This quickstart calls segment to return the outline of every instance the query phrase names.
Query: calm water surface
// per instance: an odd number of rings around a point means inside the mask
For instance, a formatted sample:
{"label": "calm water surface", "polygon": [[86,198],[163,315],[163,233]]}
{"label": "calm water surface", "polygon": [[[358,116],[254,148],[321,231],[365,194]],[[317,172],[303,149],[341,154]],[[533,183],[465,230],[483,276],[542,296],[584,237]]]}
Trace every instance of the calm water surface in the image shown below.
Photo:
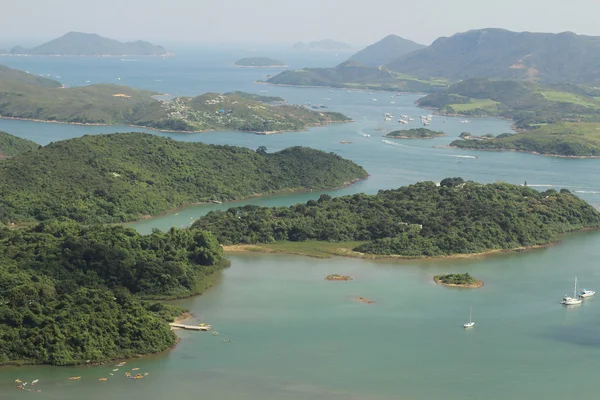
{"label": "calm water surface", "polygon": [[[536,396],[551,400],[585,396],[596,391],[596,375],[600,367],[600,304],[593,298],[576,308],[564,308],[557,303],[571,289],[575,274],[584,286],[600,288],[600,231],[568,235],[560,245],[541,250],[469,260],[383,262],[337,258],[319,260],[295,256],[250,254],[231,256],[232,267],[223,272],[221,281],[203,296],[177,302],[195,312],[194,322],[210,322],[220,335],[180,332],[181,342],[173,351],[131,362],[109,377],[113,366],[67,368],[33,367],[0,369],[0,399],[16,399],[28,394],[14,388],[14,379],[40,379],[38,395],[48,399],[163,399],[168,397],[205,396],[215,399],[374,399],[526,399]],[[238,145],[253,148],[263,145],[271,152],[299,144],[337,153],[364,166],[371,175],[366,181],[331,193],[337,195],[361,192],[371,193],[424,180],[438,181],[451,175],[484,182],[505,181],[540,188],[568,188],[598,207],[600,203],[600,160],[571,160],[516,153],[474,152],[443,148],[465,130],[475,133],[501,133],[511,130],[508,121],[478,118],[465,125],[457,118],[435,117],[430,128],[446,132],[448,136],[424,141],[386,140],[377,128],[399,128],[398,122],[383,122],[383,112],[417,116],[427,113],[413,106],[418,96],[276,87],[252,84],[270,71],[231,68],[227,65],[242,55],[188,53],[165,61],[178,66],[172,70],[158,58],[125,63],[115,59],[77,59],[75,66],[70,60],[35,58],[8,58],[6,64],[35,72],[60,76],[71,85],[84,84],[85,80],[111,81],[116,75],[129,85],[172,93],[198,94],[207,91],[243,90],[281,96],[296,104],[319,103],[351,116],[356,122],[279,135],[261,136],[236,132],[219,132],[196,134],[154,133],[185,141]],[[124,126],[92,127],[0,120],[0,129],[42,143],[85,135],[121,131],[148,131]],[[212,209],[224,209],[231,205],[199,205],[131,225],[141,232],[186,225]],[[468,271],[486,282],[481,290],[448,289],[431,283],[434,273]],[[287,205],[319,197],[320,191],[248,200],[236,204]],[[149,374],[145,380],[133,381],[124,378],[124,371],[136,367]],[[327,282],[322,278],[331,272],[356,276],[352,282]],[[477,326],[471,330],[462,329],[471,304]],[[340,61],[331,55],[328,64],[322,59],[302,60],[306,65],[332,65]],[[353,301],[359,295],[376,301],[369,305]],[[78,382],[65,379],[75,374],[83,377]],[[340,140],[353,141],[346,146]]]}

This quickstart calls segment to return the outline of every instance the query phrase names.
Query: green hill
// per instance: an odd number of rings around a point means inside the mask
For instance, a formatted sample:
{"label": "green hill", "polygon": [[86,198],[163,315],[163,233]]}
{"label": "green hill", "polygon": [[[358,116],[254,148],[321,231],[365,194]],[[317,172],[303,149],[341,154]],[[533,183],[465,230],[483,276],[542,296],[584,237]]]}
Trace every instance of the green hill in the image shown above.
{"label": "green hill", "polygon": [[35,77],[24,72],[2,67],[0,71],[0,116],[5,117],[74,123],[97,124],[127,124],[176,131],[237,130],[263,133],[301,130],[309,127],[335,122],[346,122],[351,120],[340,113],[332,112],[316,112],[300,106],[269,104],[279,102],[284,99],[253,95],[236,92],[225,95],[210,93],[195,97],[183,97],[162,101],[152,98],[158,93],[121,86],[103,84],[80,87],[62,88],[58,82]]}
{"label": "green hill", "polygon": [[529,152],[541,154],[571,157],[600,157],[600,123],[556,123],[558,124],[547,125],[515,134],[505,134],[494,137],[490,135],[484,137],[470,136],[463,134],[464,140],[457,140],[451,143],[451,146],[465,149],[486,150],[511,150]]}
{"label": "green hill", "polygon": [[476,78],[463,81],[451,86],[446,90],[423,97],[418,102],[418,106],[436,108],[441,114],[455,115],[486,116],[490,115],[514,119],[517,128],[527,128],[541,124],[554,123],[562,121],[574,121],[591,122],[600,121],[600,101],[584,93],[596,90],[577,87],[572,85],[544,86],[532,82],[501,80],[491,80],[483,78]]}
{"label": "green hill", "polygon": [[405,55],[387,65],[389,69],[423,78],[440,77],[455,81],[478,77],[501,79],[533,80],[545,83],[565,82],[591,84],[600,81],[600,37],[579,35],[569,32],[557,34],[547,33],[513,32],[507,30],[487,28],[469,31],[438,39],[425,49]]}
{"label": "green hill", "polygon": [[528,246],[543,245],[556,241],[560,234],[581,229],[600,226],[600,212],[568,191],[553,191],[539,192],[530,188],[501,183],[483,185],[456,178],[443,179],[439,186],[432,182],[424,182],[394,190],[382,190],[376,195],[358,194],[335,198],[324,195],[318,200],[292,206],[271,208],[254,206],[235,207],[225,211],[213,211],[197,220],[193,226],[213,233],[222,244],[237,244],[274,243],[280,241],[300,242],[305,241],[341,242],[337,247],[344,248],[344,242],[363,241],[353,250],[374,255],[411,257],[438,256],[516,249]]}
{"label": "green hill", "polygon": [[432,81],[420,80],[412,76],[392,72],[382,67],[368,67],[353,61],[348,61],[334,68],[307,68],[300,70],[292,70],[284,71],[266,81],[270,84],[305,86],[322,86],[342,88],[363,88],[375,90],[406,91],[411,92],[435,92],[448,86],[444,81]]}
{"label": "green hill", "polygon": [[33,75],[26,72],[0,65],[0,85],[9,83],[14,84],[19,83],[37,86],[40,86],[56,88],[59,88],[63,85],[59,82],[46,78]]}
{"label": "green hill", "polygon": [[30,150],[34,150],[40,147],[38,144],[28,140],[20,138],[10,134],[0,131],[0,159],[13,156],[24,153]]}
{"label": "green hill", "polygon": [[366,177],[367,173],[359,166],[336,155],[301,147],[295,147],[268,154],[264,148],[253,150],[229,146],[219,146],[177,141],[143,133],[128,133],[89,136],[52,143],[38,150],[0,161],[0,221],[9,222],[52,219],[58,217],[66,217],[83,223],[132,221],[146,215],[155,215],[186,204],[213,201],[226,201],[286,191],[335,188]]}
{"label": "green hill", "polygon": [[65,55],[88,56],[103,56],[112,55],[116,56],[129,55],[169,55],[169,52],[161,46],[157,46],[144,41],[128,42],[124,43],[94,34],[75,32],[70,32],[62,36],[31,49],[26,49],[19,46],[15,47],[10,53],[15,54],[42,55]]}
{"label": "green hill", "polygon": [[426,46],[419,44],[396,35],[390,35],[369,46],[350,57],[349,61],[354,61],[366,66],[376,67],[381,65],[385,65],[408,53],[425,48]]}
{"label": "green hill", "polygon": [[37,363],[61,365],[94,363],[164,351],[175,345],[177,339],[167,323],[184,310],[173,306],[140,300],[144,298],[182,297],[197,293],[200,282],[226,265],[222,250],[213,236],[205,232],[173,229],[164,233],[156,231],[144,237],[130,228],[101,226],[82,227],[72,222],[59,222],[53,221],[27,229],[12,229],[0,228],[0,365],[12,363]]}
{"label": "green hill", "polygon": [[250,67],[284,67],[285,65],[283,62],[273,59],[265,57],[253,57],[249,58],[243,58],[235,62],[235,66]]}

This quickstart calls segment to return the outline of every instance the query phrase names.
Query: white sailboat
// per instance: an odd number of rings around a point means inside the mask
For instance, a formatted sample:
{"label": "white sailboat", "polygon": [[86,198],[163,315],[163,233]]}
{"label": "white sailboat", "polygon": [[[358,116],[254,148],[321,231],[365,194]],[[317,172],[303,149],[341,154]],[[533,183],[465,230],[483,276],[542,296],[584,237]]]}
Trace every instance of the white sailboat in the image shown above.
{"label": "white sailboat", "polygon": [[577,296],[577,277],[575,277],[574,295],[575,296],[571,297],[564,295],[562,302],[561,300],[561,304],[568,305],[575,305],[583,303],[581,298]]}
{"label": "white sailboat", "polygon": [[474,326],[475,324],[476,323],[472,321],[472,305],[470,308],[470,315],[469,322],[464,324],[463,323],[464,328],[470,328]]}

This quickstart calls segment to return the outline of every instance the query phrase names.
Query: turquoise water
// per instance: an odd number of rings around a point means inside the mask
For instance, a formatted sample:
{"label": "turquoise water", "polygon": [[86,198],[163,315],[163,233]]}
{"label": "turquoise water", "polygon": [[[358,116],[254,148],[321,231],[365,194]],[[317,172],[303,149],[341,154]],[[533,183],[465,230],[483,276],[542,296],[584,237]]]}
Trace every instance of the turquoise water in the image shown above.
{"label": "turquoise water", "polygon": [[[195,313],[194,322],[209,322],[220,335],[180,332],[181,343],[170,352],[133,361],[110,377],[113,366],[73,368],[31,367],[0,369],[0,398],[13,400],[26,394],[14,388],[14,379],[41,379],[38,386],[47,399],[159,399],[188,396],[222,399],[377,399],[523,399],[535,396],[550,399],[587,396],[596,390],[596,372],[600,367],[600,307],[594,297],[578,307],[566,308],[558,304],[563,295],[571,291],[575,274],[583,286],[600,289],[600,232],[587,232],[566,236],[561,244],[547,249],[464,260],[374,261],[337,258],[322,260],[296,256],[249,254],[231,256],[232,265],[215,286],[202,296],[177,302]],[[262,136],[236,132],[217,132],[197,134],[155,133],[181,140],[255,147],[265,145],[270,152],[298,144],[335,152],[364,166],[371,175],[367,180],[331,193],[338,195],[397,187],[423,180],[439,180],[452,175],[484,182],[503,181],[528,184],[541,189],[566,187],[598,207],[600,203],[599,160],[562,159],[519,153],[473,152],[444,148],[465,129],[475,133],[500,133],[510,130],[510,122],[493,119],[476,119],[465,125],[457,118],[434,117],[431,128],[445,131],[449,136],[423,141],[384,140],[377,128],[399,128],[398,122],[383,122],[383,112],[417,116],[427,113],[413,106],[418,95],[396,95],[338,90],[286,88],[251,84],[264,72],[206,65],[190,54],[186,74],[170,86],[164,78],[165,91],[208,90],[221,77],[245,90],[279,95],[295,103],[323,103],[354,118],[355,122],[278,135]],[[92,127],[0,120],[0,129],[44,143],[89,134],[135,130],[130,127]],[[130,224],[141,232],[187,225],[210,210],[231,206],[210,204],[185,208],[155,219]],[[431,277],[439,272],[471,272],[486,283],[481,290],[452,289],[434,285]],[[320,196],[314,192],[253,199],[236,204],[288,205]],[[18,59],[24,69],[50,70],[44,59]],[[139,70],[138,87],[152,88],[152,68]],[[124,379],[123,372],[134,367],[151,374],[139,381]],[[323,279],[329,273],[350,274],[357,279],[349,282],[328,282]],[[70,76],[68,62],[51,60],[59,76]],[[466,331],[462,328],[472,304],[476,328]],[[375,304],[362,304],[353,300],[358,295],[374,300]],[[115,73],[92,67],[101,79]],[[73,375],[83,376],[79,382],[65,379]],[[186,86],[187,76],[197,84]],[[354,143],[342,146],[339,140],[348,140]],[[128,76],[115,66],[120,76]]]}

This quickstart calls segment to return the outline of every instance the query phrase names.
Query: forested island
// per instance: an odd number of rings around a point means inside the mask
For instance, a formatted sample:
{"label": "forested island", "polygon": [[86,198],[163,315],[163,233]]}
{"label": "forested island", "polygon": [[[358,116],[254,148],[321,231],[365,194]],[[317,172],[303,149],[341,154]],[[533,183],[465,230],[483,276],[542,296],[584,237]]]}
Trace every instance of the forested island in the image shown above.
{"label": "forested island", "polygon": [[437,137],[445,136],[446,134],[440,131],[435,131],[425,128],[414,128],[410,129],[404,130],[399,130],[391,132],[384,136],[390,138],[403,139],[429,139]]}
{"label": "forested island", "polygon": [[0,364],[17,363],[38,363],[60,365],[92,363],[165,351],[176,343],[176,337],[167,323],[184,311],[179,308],[143,299],[182,297],[198,293],[204,290],[207,278],[227,265],[221,248],[214,237],[207,232],[175,229],[143,236],[131,229],[118,226],[95,226],[83,227],[71,221],[50,221],[27,229],[0,229]]}
{"label": "forested island", "polygon": [[10,54],[21,55],[58,56],[126,56],[130,55],[143,56],[167,56],[171,55],[164,47],[155,45],[144,41],[139,40],[134,42],[121,42],[98,35],[78,32],[70,32],[60,37],[30,49],[19,46],[13,48]]}
{"label": "forested island", "polygon": [[483,286],[483,282],[475,278],[468,273],[462,274],[454,274],[438,275],[434,276],[434,281],[439,284],[446,286],[452,287],[475,288],[479,288]]}
{"label": "forested island", "polygon": [[563,85],[543,86],[533,82],[502,80],[492,80],[484,78],[476,78],[463,81],[453,85],[443,91],[428,95],[418,100],[418,105],[422,107],[434,108],[444,115],[489,116],[508,118],[514,120],[516,128],[525,129],[535,128],[541,125],[562,122],[600,122],[600,103],[597,99],[600,94],[600,90],[572,85]]}
{"label": "forested island", "polygon": [[180,97],[167,100],[158,100],[154,97],[159,93],[117,85],[101,84],[81,87],[65,88],[57,81],[33,76],[25,72],[3,67],[0,70],[0,117],[56,122],[87,124],[126,124],[172,131],[238,130],[259,133],[269,133],[304,130],[308,127],[337,122],[349,122],[349,118],[340,113],[313,111],[305,107],[283,104],[283,102],[275,102],[273,98],[237,92],[224,94],[210,93],[195,97]]}
{"label": "forested island", "polygon": [[464,140],[453,141],[449,146],[465,149],[488,150],[507,150],[527,152],[538,154],[568,157],[600,157],[600,123],[556,123],[558,124],[547,125],[515,134],[502,134],[495,137],[491,135],[480,136],[460,135]]}
{"label": "forested island", "polygon": [[539,192],[530,188],[503,183],[485,184],[464,181],[460,178],[446,178],[438,185],[432,182],[423,182],[393,190],[382,190],[376,195],[358,194],[335,198],[323,194],[318,201],[314,200],[288,207],[260,207],[251,205],[211,212],[194,223],[193,227],[207,230],[213,233],[223,245],[298,242],[311,240],[319,242],[340,242],[339,247],[343,247],[344,242],[361,241],[348,249],[347,255],[367,255],[390,257],[436,257],[519,249],[534,246],[547,245],[558,240],[559,235],[567,232],[600,226],[600,213],[593,207],[566,190]]}
{"label": "forested island", "polygon": [[249,58],[243,58],[235,62],[235,66],[244,67],[285,67],[285,63],[271,58],[263,57],[251,57]]}
{"label": "forested island", "polygon": [[40,145],[26,139],[23,139],[7,133],[0,131],[0,159],[13,156],[27,152],[27,151],[36,149],[40,147]]}
{"label": "forested island", "polygon": [[268,153],[266,148],[260,147],[256,151],[241,147],[210,145],[197,142],[182,142],[145,133],[120,133],[86,136],[53,143],[41,148],[0,161],[0,222],[22,222],[66,217],[85,224],[123,222],[157,214],[191,203],[234,200],[260,195],[304,190],[336,188],[367,177],[366,171],[355,163],[333,154],[302,147],[293,147],[274,153]]}

